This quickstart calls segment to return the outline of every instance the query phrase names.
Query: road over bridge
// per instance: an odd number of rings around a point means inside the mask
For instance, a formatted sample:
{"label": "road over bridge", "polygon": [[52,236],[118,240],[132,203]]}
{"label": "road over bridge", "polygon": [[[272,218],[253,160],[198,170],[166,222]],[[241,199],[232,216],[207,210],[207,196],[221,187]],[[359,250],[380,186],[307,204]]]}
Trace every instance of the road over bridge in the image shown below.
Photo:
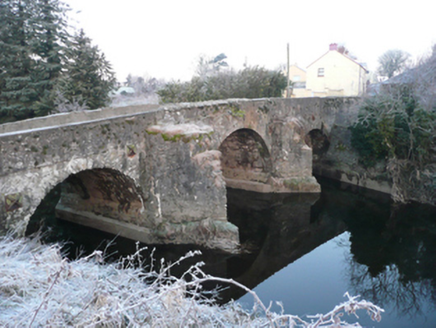
{"label": "road over bridge", "polygon": [[311,140],[325,136],[326,141],[338,114],[348,111],[354,102],[354,98],[322,98],[288,99],[273,98],[253,100],[233,100],[154,106],[147,105],[58,115],[1,125],[0,130],[0,231],[14,230],[23,236],[30,218],[49,192],[57,186],[61,186],[61,197],[56,207],[59,217],[147,243],[193,243],[213,247],[232,247],[238,243],[238,230],[226,218],[226,187],[262,192],[320,192],[320,187],[312,175],[312,157]]}

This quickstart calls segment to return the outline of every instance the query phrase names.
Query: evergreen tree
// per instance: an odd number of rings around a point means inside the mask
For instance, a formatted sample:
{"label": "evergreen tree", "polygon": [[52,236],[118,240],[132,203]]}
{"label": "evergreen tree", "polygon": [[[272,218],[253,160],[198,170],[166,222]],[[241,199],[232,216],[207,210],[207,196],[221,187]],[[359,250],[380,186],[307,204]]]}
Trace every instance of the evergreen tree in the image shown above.
{"label": "evergreen tree", "polygon": [[34,66],[31,73],[32,86],[37,92],[39,96],[38,101],[34,104],[35,114],[38,116],[46,115],[52,111],[54,106],[54,94],[53,90],[59,79],[62,68],[64,51],[68,36],[66,29],[67,24],[66,19],[66,13],[68,9],[63,3],[56,0],[33,0],[32,15],[29,22],[31,29],[30,47],[35,59]]}
{"label": "evergreen tree", "polygon": [[89,108],[94,109],[106,106],[110,102],[109,94],[115,87],[116,81],[109,62],[105,58],[104,54],[101,54],[97,46],[92,46],[91,41],[82,30],[73,38],[67,54],[68,61],[65,70],[64,76],[61,81],[60,90],[64,97],[71,102],[78,101]]}
{"label": "evergreen tree", "polygon": [[36,101],[38,96],[36,91],[30,86],[31,82],[30,74],[33,66],[31,54],[29,50],[28,23],[29,15],[28,9],[30,5],[29,0],[3,0],[0,4],[0,122],[12,121],[33,116],[32,103]]}
{"label": "evergreen tree", "polygon": [[62,67],[62,52],[68,35],[65,29],[67,6],[57,0],[3,0],[0,4],[0,109],[0,122],[11,121],[49,114],[53,107],[53,99],[52,95],[53,89],[60,75]]}
{"label": "evergreen tree", "polygon": [[59,94],[64,104],[67,100],[75,106],[69,108],[81,108],[77,100],[78,95],[91,109],[104,106],[109,100],[109,93],[115,82],[114,77],[109,64],[96,47],[91,46],[91,42],[82,31],[72,39],[67,30],[67,18],[68,6],[59,0],[0,0],[0,123],[46,115],[52,112],[59,102]]}

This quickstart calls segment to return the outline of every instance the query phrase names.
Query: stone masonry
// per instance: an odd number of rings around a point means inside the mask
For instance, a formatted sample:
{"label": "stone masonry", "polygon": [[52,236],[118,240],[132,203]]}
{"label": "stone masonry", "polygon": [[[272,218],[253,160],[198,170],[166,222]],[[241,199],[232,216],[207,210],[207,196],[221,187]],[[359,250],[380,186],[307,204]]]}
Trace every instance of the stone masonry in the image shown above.
{"label": "stone masonry", "polygon": [[226,186],[261,192],[320,192],[320,187],[312,175],[312,150],[306,142],[308,133],[316,128],[328,136],[334,124],[336,114],[347,110],[354,100],[350,98],[309,98],[305,99],[283,99],[233,100],[151,107],[137,106],[120,110],[120,116],[113,108],[106,118],[103,109],[98,116],[74,118],[70,123],[67,116],[46,118],[37,122],[31,120],[0,126],[0,232],[13,231],[22,236],[32,214],[50,190],[62,183],[62,194],[57,207],[58,215],[65,219],[148,243],[194,243],[210,247],[233,248],[238,244],[238,230],[226,218]]}

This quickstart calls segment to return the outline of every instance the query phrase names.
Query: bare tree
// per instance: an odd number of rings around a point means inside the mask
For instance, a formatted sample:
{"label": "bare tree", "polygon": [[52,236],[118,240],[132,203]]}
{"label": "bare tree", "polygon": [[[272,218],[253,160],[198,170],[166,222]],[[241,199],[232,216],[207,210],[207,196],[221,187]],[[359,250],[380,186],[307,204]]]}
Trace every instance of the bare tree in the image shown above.
{"label": "bare tree", "polygon": [[410,58],[410,54],[402,50],[395,49],[393,50],[389,50],[379,57],[378,61],[379,63],[379,68],[378,70],[380,74],[389,78],[404,71],[405,68],[407,68],[407,64]]}
{"label": "bare tree", "polygon": [[413,80],[414,84],[415,92],[421,104],[425,109],[430,110],[436,107],[436,43],[432,48],[432,54],[429,56],[421,60],[418,65],[413,71]]}
{"label": "bare tree", "polygon": [[229,67],[228,63],[224,60],[228,58],[227,57],[223,52],[215,57],[211,58],[204,55],[201,55],[198,60],[196,71],[197,76],[203,79],[209,76],[215,75],[217,73],[224,67]]}

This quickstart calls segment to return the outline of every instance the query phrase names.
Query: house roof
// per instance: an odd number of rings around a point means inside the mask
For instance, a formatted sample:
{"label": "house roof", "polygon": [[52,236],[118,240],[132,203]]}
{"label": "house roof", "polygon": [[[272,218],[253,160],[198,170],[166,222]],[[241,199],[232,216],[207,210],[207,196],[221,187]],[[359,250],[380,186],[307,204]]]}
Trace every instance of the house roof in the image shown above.
{"label": "house roof", "polygon": [[116,94],[120,94],[124,93],[129,94],[133,94],[135,93],[135,89],[131,87],[128,87],[125,86],[121,87],[114,92]]}
{"label": "house roof", "polygon": [[317,59],[307,66],[307,68],[308,68],[325,56],[329,53],[333,51],[338,53],[340,55],[346,58],[362,68],[363,68],[368,74],[369,70],[361,64],[349,57],[343,54],[336,50],[329,50]]}
{"label": "house roof", "polygon": [[418,72],[416,68],[412,68],[387,80],[382,82],[382,84],[407,84],[415,82],[417,77]]}
{"label": "house roof", "polygon": [[304,72],[306,72],[306,70],[302,68],[295,63],[295,64],[290,65],[290,67],[295,67],[300,70]]}

